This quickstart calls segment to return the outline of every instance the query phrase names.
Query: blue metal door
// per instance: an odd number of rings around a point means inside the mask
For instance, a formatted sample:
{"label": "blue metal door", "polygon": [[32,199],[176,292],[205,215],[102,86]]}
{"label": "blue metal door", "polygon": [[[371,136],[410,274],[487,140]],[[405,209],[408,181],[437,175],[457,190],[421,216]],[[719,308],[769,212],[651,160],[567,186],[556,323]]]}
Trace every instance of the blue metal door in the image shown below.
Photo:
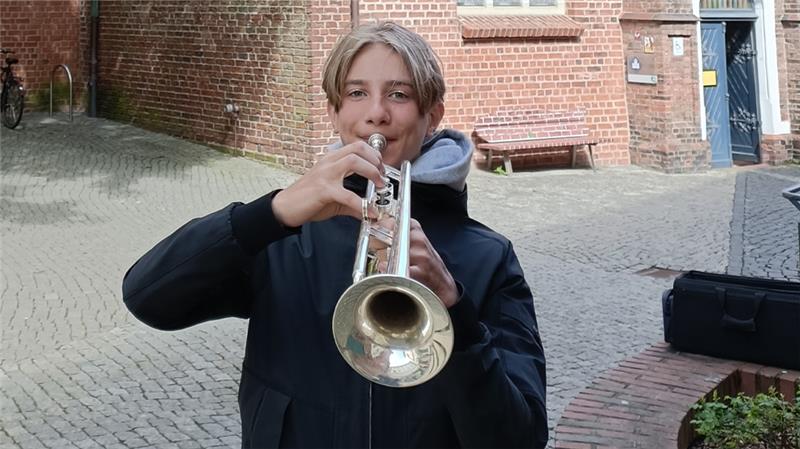
{"label": "blue metal door", "polygon": [[729,22],[726,27],[727,43],[727,65],[731,138],[731,144],[733,159],[739,161],[758,162],[758,150],[760,139],[760,122],[758,112],[754,59],[756,54],[753,43],[752,34],[752,22]]}
{"label": "blue metal door", "polygon": [[701,23],[702,41],[702,53],[704,77],[704,94],[706,113],[707,133],[711,148],[711,164],[712,168],[728,167],[732,166],[731,143],[726,55],[725,23]]}

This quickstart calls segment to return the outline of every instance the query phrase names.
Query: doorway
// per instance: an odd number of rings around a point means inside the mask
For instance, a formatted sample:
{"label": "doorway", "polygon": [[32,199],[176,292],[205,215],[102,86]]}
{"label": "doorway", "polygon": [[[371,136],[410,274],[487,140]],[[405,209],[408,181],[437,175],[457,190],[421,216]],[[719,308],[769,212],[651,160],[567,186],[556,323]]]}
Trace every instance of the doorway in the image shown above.
{"label": "doorway", "polygon": [[733,164],[751,164],[760,162],[759,144],[761,131],[758,107],[758,96],[755,60],[756,53],[753,38],[753,21],[745,20],[727,20],[701,22],[704,97],[705,97],[707,131],[712,153],[711,162],[712,168],[729,167]]}
{"label": "doorway", "polygon": [[731,150],[734,162],[744,162],[755,163],[759,162],[760,123],[758,111],[755,60],[756,53],[753,38],[753,22],[738,21],[727,22],[726,31],[726,46],[728,81],[728,90],[730,98],[729,106],[731,141]]}

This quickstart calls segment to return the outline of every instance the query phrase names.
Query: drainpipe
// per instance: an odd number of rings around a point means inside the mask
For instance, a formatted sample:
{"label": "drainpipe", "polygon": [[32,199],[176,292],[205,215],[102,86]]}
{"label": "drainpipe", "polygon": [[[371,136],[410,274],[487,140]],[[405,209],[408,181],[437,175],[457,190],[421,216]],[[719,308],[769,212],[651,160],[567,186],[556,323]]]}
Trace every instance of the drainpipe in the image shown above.
{"label": "drainpipe", "polygon": [[99,32],[99,0],[91,0],[91,7],[90,36],[90,64],[89,87],[89,117],[97,117],[97,111],[96,104],[97,98],[97,68],[98,64],[97,57],[97,51]]}
{"label": "drainpipe", "polygon": [[351,29],[357,27],[359,23],[359,0],[351,0],[350,5],[351,25]]}

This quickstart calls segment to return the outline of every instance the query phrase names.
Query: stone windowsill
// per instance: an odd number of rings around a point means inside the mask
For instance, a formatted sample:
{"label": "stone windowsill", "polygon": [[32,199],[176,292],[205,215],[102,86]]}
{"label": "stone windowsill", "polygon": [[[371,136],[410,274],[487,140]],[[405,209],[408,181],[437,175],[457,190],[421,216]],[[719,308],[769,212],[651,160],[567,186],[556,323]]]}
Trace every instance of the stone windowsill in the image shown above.
{"label": "stone windowsill", "polygon": [[461,24],[462,38],[466,40],[487,39],[498,39],[511,38],[515,39],[526,38],[557,38],[570,39],[579,37],[585,29],[582,25],[565,15],[547,15],[545,16],[460,16],[459,20]]}

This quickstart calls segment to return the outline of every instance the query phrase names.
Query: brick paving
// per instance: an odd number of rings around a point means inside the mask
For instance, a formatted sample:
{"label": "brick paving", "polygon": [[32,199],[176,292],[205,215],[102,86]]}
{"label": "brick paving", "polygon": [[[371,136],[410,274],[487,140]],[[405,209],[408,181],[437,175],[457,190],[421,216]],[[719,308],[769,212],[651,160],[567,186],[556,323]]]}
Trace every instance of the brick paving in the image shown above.
{"label": "brick paving", "polygon": [[[0,131],[2,264],[0,288],[0,448],[191,448],[240,447],[237,394],[246,323],[232,318],[176,332],[158,332],[134,320],[121,303],[120,283],[126,269],[151,245],[188,220],[238,200],[246,201],[289,183],[298,175],[247,159],[231,157],[199,145],[111,121],[76,116],[74,123],[57,122],[35,114],[25,116],[21,129]],[[654,267],[674,271],[696,269],[800,280],[797,269],[799,211],[779,195],[781,189],[800,182],[800,166],[719,170],[693,175],[667,175],[636,168],[519,172],[508,178],[475,169],[469,178],[471,215],[512,238],[535,295],[537,312],[548,360],[548,406],[552,428],[568,402],[599,373],[661,339],[660,295],[672,279],[638,274]]]}
{"label": "brick paving", "polygon": [[731,262],[729,268],[730,272],[749,276],[792,280],[797,278],[799,246],[797,221],[800,221],[800,212],[787,200],[782,197],[780,202],[773,199],[785,189],[798,184],[797,172],[785,167],[779,167],[771,170],[745,172],[738,175],[734,210],[736,218],[732,224],[732,234],[740,238],[732,246]]}
{"label": "brick paving", "polygon": [[773,387],[787,398],[793,398],[800,383],[800,371],[782,370],[772,367],[674,351],[668,343],[660,342],[626,359],[610,370],[600,374],[567,405],[557,426],[554,445],[556,449],[593,448],[688,448],[697,437],[690,422],[685,419],[690,407],[713,389],[721,396],[734,395],[740,391],[753,396],[759,393],[766,393]]}

